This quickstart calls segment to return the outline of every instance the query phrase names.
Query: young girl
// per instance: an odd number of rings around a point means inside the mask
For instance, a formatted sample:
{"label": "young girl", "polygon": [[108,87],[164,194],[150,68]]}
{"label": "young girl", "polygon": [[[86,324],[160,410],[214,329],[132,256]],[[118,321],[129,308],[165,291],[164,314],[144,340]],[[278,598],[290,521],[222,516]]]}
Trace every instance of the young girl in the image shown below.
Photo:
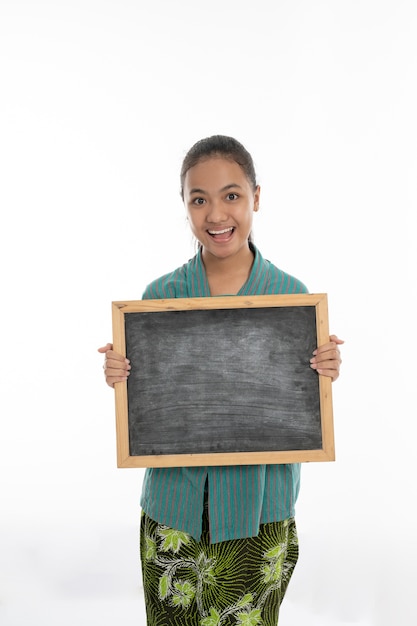
{"label": "young girl", "polygon": [[[147,468],[141,498],[141,554],[143,581],[148,626],[215,626],[248,625],[277,626],[279,609],[298,557],[298,543],[293,509],[299,492],[300,464],[272,465],[213,467]],[[251,238],[253,214],[259,210],[260,193],[251,156],[239,142],[228,136],[212,136],[197,142],[186,155],[181,170],[181,192],[191,229],[199,244],[198,252],[187,264],[151,282],[143,294],[144,299],[230,295],[290,294],[307,292],[306,287],[297,279],[287,274],[262,257]],[[311,367],[320,375],[338,379],[341,360],[338,345],[344,342],[332,334],[327,343],[314,350],[310,360]],[[104,370],[108,385],[127,380],[131,366],[128,360],[113,351],[110,343],[98,350],[105,355]]]}

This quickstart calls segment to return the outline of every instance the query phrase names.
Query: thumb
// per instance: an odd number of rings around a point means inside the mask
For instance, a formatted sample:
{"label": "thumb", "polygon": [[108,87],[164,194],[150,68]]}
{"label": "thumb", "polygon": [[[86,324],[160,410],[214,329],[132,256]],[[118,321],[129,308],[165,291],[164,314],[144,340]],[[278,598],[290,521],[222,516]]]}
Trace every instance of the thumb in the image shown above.
{"label": "thumb", "polygon": [[330,335],[330,341],[334,342],[339,345],[344,343],[344,340],[340,339],[335,335]]}
{"label": "thumb", "polygon": [[105,353],[108,351],[113,349],[113,344],[109,343],[108,342],[105,346],[98,348],[98,352],[101,353]]}

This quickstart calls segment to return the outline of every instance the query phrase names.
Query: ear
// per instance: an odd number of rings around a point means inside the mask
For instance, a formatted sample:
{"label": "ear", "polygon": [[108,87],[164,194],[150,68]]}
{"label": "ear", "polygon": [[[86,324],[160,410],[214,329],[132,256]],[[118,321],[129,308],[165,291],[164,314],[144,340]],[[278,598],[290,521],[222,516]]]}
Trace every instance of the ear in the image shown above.
{"label": "ear", "polygon": [[254,195],[254,205],[253,209],[255,213],[256,212],[259,210],[260,200],[260,193],[261,189],[259,185],[256,188]]}

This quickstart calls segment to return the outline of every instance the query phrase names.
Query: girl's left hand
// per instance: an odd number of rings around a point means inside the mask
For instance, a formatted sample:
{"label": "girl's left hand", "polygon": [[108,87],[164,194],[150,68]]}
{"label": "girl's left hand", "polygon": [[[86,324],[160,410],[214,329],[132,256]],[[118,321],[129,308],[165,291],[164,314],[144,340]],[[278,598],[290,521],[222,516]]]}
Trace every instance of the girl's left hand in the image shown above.
{"label": "girl's left hand", "polygon": [[320,346],[313,352],[313,356],[310,360],[310,367],[315,370],[321,375],[331,377],[333,383],[339,376],[342,360],[338,346],[344,343],[344,341],[340,339],[335,335],[331,335],[329,342]]}

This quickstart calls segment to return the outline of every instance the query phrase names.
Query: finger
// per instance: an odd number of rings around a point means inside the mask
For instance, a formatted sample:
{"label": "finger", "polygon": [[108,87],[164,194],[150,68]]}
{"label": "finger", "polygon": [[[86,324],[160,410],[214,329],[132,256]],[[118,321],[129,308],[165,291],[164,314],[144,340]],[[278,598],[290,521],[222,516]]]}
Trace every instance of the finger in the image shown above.
{"label": "finger", "polygon": [[105,359],[105,363],[107,367],[114,368],[118,368],[125,367],[129,366],[128,369],[130,369],[130,363],[129,359],[120,354],[113,351],[110,351],[106,353]]}
{"label": "finger", "polygon": [[333,370],[339,369],[341,362],[341,358],[326,358],[321,354],[321,358],[317,358],[310,362],[310,366],[314,369],[318,370],[319,369],[335,369]]}
{"label": "finger", "polygon": [[110,367],[109,364],[105,362],[104,367],[103,365],[104,370],[104,374],[106,379],[107,384],[113,385],[115,382],[126,381],[130,374],[130,365],[125,365],[125,367]]}
{"label": "finger", "polygon": [[323,365],[323,362],[331,362],[335,363],[339,365],[342,361],[341,357],[340,352],[337,347],[332,346],[332,344],[328,344],[328,348],[322,346],[323,350],[317,349],[313,354],[314,356],[310,359],[310,363],[312,367],[316,368]]}
{"label": "finger", "polygon": [[344,340],[340,339],[335,335],[330,335],[330,341],[333,342],[337,343],[339,345],[344,344]]}
{"label": "finger", "polygon": [[110,377],[106,377],[106,382],[110,387],[114,388],[114,384],[120,382],[126,382],[127,380],[127,376],[108,376]]}
{"label": "finger", "polygon": [[340,353],[337,342],[328,342],[318,347],[313,351],[313,355],[316,355],[325,353],[331,351],[335,352]]}
{"label": "finger", "polygon": [[337,347],[329,347],[329,349],[317,352],[315,356],[310,359],[310,362],[315,363],[320,363],[324,361],[328,361],[332,360],[341,363],[341,356],[340,352]]}
{"label": "finger", "polygon": [[123,358],[122,360],[110,359],[105,359],[104,361],[103,368],[108,375],[127,375],[131,367],[130,363],[128,359]]}
{"label": "finger", "polygon": [[339,376],[339,370],[329,369],[323,369],[321,368],[316,370],[319,375],[323,376],[330,377],[333,383]]}
{"label": "finger", "polygon": [[100,353],[104,353],[108,352],[108,351],[113,349],[113,345],[111,343],[107,343],[105,346],[98,348],[98,352]]}
{"label": "finger", "polygon": [[331,335],[330,337],[330,341],[316,348],[313,352],[313,356],[319,355],[332,350],[337,350],[338,354],[341,355],[337,346],[342,344],[345,342],[344,341],[340,339],[335,335]]}
{"label": "finger", "polygon": [[324,360],[317,362],[310,363],[310,367],[318,373],[318,374],[329,377],[334,381],[338,378],[340,372],[340,368],[341,360],[331,359],[333,360]]}

